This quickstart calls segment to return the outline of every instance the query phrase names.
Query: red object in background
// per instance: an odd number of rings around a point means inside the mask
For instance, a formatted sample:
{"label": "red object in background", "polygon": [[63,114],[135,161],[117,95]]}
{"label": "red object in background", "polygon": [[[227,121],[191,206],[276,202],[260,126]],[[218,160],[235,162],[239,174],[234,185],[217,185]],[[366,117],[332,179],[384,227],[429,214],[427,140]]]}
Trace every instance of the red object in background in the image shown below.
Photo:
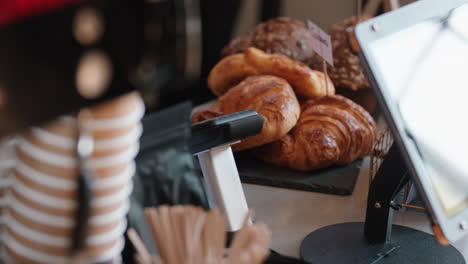
{"label": "red object in background", "polygon": [[11,23],[25,18],[30,16],[42,14],[43,13],[61,8],[69,4],[74,3],[82,2],[84,0],[0,0],[0,27],[4,26]]}

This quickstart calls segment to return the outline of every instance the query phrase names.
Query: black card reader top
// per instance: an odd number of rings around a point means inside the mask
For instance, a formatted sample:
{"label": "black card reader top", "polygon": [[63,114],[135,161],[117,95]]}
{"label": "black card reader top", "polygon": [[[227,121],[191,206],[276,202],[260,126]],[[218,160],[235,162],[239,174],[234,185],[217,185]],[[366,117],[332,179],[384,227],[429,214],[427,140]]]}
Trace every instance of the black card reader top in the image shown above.
{"label": "black card reader top", "polygon": [[264,118],[255,111],[251,110],[245,110],[243,111],[226,115],[203,121],[192,125],[191,151],[194,155],[211,149],[218,146],[232,143],[257,134],[262,130]]}

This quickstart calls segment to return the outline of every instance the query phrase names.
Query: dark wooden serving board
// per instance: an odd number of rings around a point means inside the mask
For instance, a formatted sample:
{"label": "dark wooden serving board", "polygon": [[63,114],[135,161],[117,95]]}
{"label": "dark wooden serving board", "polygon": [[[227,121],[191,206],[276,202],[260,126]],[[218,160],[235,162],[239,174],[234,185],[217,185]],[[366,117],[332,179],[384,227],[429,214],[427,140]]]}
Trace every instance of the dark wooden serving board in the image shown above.
{"label": "dark wooden serving board", "polygon": [[339,167],[332,167],[315,171],[305,172],[280,167],[262,162],[254,157],[248,152],[235,153],[236,162],[242,182],[290,189],[339,195],[352,195],[360,170],[362,164],[362,160],[357,160],[347,166]]}

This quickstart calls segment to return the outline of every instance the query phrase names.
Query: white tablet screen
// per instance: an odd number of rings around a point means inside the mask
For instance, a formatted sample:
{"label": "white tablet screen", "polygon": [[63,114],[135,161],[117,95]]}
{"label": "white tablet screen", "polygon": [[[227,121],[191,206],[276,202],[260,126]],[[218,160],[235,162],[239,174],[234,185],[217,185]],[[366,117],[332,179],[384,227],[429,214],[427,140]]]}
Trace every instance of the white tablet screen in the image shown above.
{"label": "white tablet screen", "polygon": [[468,30],[468,7],[463,14],[455,12],[444,26],[444,21],[440,19],[435,19],[416,25],[372,43],[370,47],[384,82],[382,86],[400,112],[407,131],[412,137],[419,150],[424,163],[425,175],[430,178],[433,190],[437,195],[445,212],[449,217],[455,215],[468,206]]}

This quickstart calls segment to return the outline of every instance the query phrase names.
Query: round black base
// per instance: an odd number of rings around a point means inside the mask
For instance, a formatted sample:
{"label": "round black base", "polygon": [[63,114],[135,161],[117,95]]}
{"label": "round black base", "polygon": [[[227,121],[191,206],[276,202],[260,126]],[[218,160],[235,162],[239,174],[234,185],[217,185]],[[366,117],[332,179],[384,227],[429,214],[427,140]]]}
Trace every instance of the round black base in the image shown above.
{"label": "round black base", "polygon": [[310,233],[304,240],[301,245],[300,252],[301,257],[308,262],[320,264],[352,263],[361,264],[404,264],[409,263],[413,264],[417,263],[430,264],[466,264],[464,258],[458,250],[451,246],[442,246],[436,242],[433,236],[427,233],[414,229],[397,225],[393,225],[391,240],[385,244],[371,244],[367,242],[364,236],[364,223],[346,223],[327,226]]}

